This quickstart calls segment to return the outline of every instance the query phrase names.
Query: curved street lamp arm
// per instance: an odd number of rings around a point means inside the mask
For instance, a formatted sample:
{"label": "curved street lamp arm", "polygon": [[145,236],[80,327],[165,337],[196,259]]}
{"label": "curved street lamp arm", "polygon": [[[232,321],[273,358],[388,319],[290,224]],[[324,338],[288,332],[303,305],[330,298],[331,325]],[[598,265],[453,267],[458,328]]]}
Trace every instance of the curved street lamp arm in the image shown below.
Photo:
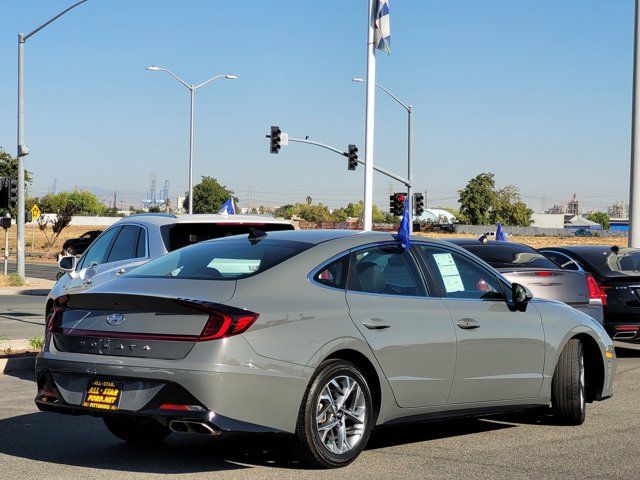
{"label": "curved street lamp arm", "polygon": [[382,90],[408,111],[410,110],[410,107],[405,104],[397,97],[392,93],[384,87],[379,84],[376,83],[376,87],[380,88]]}
{"label": "curved street lamp arm", "polygon": [[225,74],[218,74],[207,80],[195,86],[194,88],[197,89],[206,85],[210,83],[216,79],[225,76]]}
{"label": "curved street lamp arm", "polygon": [[61,12],[26,35],[22,36],[22,40],[23,42],[36,33],[47,26],[54,21],[72,9],[83,3],[84,3],[88,0],[81,0],[66,9]]}
{"label": "curved street lamp arm", "polygon": [[187,88],[191,90],[192,87],[187,83],[175,74],[169,70],[164,68],[159,68],[159,71],[163,71],[169,74],[170,75],[182,84]]}

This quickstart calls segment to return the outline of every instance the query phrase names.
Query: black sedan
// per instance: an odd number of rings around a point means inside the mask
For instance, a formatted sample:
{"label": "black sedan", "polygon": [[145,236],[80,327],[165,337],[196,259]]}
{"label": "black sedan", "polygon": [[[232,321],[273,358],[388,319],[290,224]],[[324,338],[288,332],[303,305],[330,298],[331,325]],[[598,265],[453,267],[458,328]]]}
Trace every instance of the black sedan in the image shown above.
{"label": "black sedan", "polygon": [[545,255],[566,270],[582,270],[588,272],[596,279],[604,304],[604,325],[612,339],[636,344],[640,344],[640,249],[612,246],[564,246],[562,247],[547,247],[539,250]]}
{"label": "black sedan", "polygon": [[63,252],[63,255],[81,255],[102,232],[102,230],[95,230],[86,232],[77,238],[67,239],[64,243],[62,248]]}

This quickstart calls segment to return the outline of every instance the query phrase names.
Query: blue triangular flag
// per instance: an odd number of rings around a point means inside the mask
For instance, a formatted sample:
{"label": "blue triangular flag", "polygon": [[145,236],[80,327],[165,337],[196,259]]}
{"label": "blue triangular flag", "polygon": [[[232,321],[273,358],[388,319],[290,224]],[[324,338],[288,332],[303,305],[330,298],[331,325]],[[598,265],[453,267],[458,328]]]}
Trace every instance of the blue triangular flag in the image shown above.
{"label": "blue triangular flag", "polygon": [[507,235],[504,231],[502,224],[499,222],[497,225],[495,236],[496,241],[508,241]]}
{"label": "blue triangular flag", "polygon": [[405,249],[410,249],[410,226],[411,216],[409,210],[409,200],[408,196],[405,196],[404,205],[404,210],[402,219],[399,226],[398,234],[398,238],[402,243]]}
{"label": "blue triangular flag", "polygon": [[230,214],[235,214],[235,210],[234,205],[233,198],[229,198],[222,206],[218,213],[219,214],[225,215]]}

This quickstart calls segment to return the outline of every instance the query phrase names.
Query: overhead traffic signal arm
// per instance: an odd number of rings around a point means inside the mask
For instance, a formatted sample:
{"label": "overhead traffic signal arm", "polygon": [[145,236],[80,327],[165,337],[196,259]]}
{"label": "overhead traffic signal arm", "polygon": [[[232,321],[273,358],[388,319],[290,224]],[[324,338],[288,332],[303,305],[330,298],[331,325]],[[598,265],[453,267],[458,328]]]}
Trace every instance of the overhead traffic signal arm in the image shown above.
{"label": "overhead traffic signal arm", "polygon": [[[273,136],[274,132],[274,127],[278,131],[277,135],[280,135],[282,145],[286,145],[289,142],[303,143],[313,145],[326,149],[348,158],[348,170],[355,170],[357,164],[365,165],[364,161],[359,159],[357,155],[358,150],[356,146],[352,144],[349,145],[348,152],[345,152],[333,146],[310,140],[307,138],[304,139],[291,137],[286,133],[282,133],[278,126],[272,126],[272,135],[266,135],[267,138],[271,138],[271,143],[272,149],[274,144]],[[411,186],[411,183],[406,179],[387,170],[374,165],[373,169],[378,172],[409,187]],[[273,153],[278,153],[279,149],[278,147],[277,151],[269,150]]]}

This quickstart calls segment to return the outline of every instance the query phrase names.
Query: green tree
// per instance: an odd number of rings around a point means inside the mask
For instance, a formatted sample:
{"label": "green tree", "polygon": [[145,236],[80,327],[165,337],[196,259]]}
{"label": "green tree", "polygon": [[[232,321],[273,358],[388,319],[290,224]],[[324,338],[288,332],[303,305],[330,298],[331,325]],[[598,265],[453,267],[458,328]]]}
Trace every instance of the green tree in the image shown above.
{"label": "green tree", "polygon": [[601,224],[602,229],[608,230],[610,227],[610,218],[608,214],[600,211],[590,213],[587,217],[588,220]]}
{"label": "green tree", "polygon": [[528,208],[526,204],[523,202],[517,186],[509,185],[495,192],[494,196],[494,200],[489,219],[491,224],[496,224],[499,222],[509,226],[529,226],[531,223],[531,217],[533,210]]}
{"label": "green tree", "polygon": [[[18,177],[17,168],[17,160],[4,150],[0,149],[0,177],[4,177],[8,176],[13,177]],[[31,172],[25,170],[25,183],[28,184],[31,182],[32,178]]]}
{"label": "green tree", "polygon": [[495,185],[494,174],[490,173],[481,173],[469,181],[464,189],[458,191],[459,194],[460,212],[472,225],[483,225],[489,223],[491,210],[495,200]]}
{"label": "green tree", "polygon": [[87,215],[91,216],[104,214],[106,209],[105,205],[101,203],[96,195],[88,191],[81,191],[75,190],[70,192],[65,191],[55,194],[49,194],[37,200],[41,210],[45,213],[53,213],[58,214],[67,213],[71,215]]}
{"label": "green tree", "polygon": [[[193,202],[193,214],[212,213],[217,213],[225,202],[232,196],[236,202],[238,198],[234,197],[233,191],[222,185],[214,178],[210,176],[203,176],[201,182],[193,187],[193,193],[194,197]],[[184,209],[188,209],[189,197],[187,192],[183,205]]]}

